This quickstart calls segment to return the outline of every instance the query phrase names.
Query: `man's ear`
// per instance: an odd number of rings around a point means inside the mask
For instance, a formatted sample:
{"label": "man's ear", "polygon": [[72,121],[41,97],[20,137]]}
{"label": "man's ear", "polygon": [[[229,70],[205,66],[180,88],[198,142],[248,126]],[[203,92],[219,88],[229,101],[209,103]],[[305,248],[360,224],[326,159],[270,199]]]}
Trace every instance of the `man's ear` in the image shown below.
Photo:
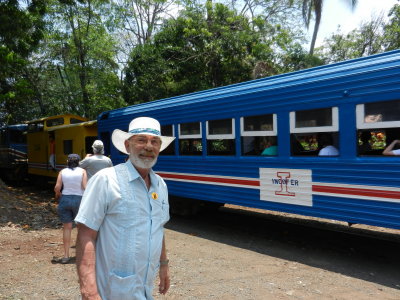
{"label": "man's ear", "polygon": [[131,153],[129,151],[129,141],[127,140],[125,140],[124,143],[126,150],[127,153]]}

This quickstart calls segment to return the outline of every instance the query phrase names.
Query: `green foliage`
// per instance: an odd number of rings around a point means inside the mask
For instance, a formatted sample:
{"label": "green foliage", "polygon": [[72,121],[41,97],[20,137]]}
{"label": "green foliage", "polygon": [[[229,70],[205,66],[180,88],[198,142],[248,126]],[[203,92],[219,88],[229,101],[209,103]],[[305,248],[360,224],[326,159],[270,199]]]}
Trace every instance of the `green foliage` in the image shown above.
{"label": "green foliage", "polygon": [[[210,1],[203,1],[203,5],[196,1],[156,0],[113,1],[105,0],[25,0],[0,0],[0,123],[14,123],[45,116],[64,113],[73,113],[94,119],[102,111],[123,106],[207,89],[344,60],[400,48],[400,4],[395,5],[390,12],[388,23],[378,18],[345,35],[338,32],[334,34],[312,56],[304,48],[306,39],[301,25],[301,9],[305,8],[308,23],[313,22],[322,1],[306,0],[231,1],[229,6]],[[179,11],[169,15],[167,11],[180,2]],[[349,4],[354,5],[355,1],[346,0]]]}
{"label": "green foliage", "polygon": [[[177,18],[167,21],[158,33],[154,36],[154,40],[133,50],[128,63],[124,84],[124,97],[127,102],[132,104],[236,83],[289,70],[296,63],[294,54],[289,53],[295,48],[299,50],[301,46],[295,42],[295,37],[290,31],[279,26],[268,24],[262,16],[251,20],[244,16],[238,15],[226,6],[218,3],[214,4],[207,2],[205,6],[199,6],[193,5],[182,11]],[[269,66],[263,69],[255,76],[253,71],[257,64]],[[282,67],[282,63],[291,60],[291,65]]]}
{"label": "green foliage", "polygon": [[400,5],[396,4],[391,10],[389,14],[389,21],[385,23],[383,16],[377,17],[368,22],[362,23],[359,28],[356,29],[347,34],[343,34],[339,31],[328,38],[323,46],[315,50],[318,54],[326,63],[330,63],[342,61],[375,54],[400,48]]}
{"label": "green foliage", "polygon": [[27,1],[25,7],[20,6],[20,2],[16,0],[0,1],[0,103],[0,124],[11,123],[19,123],[25,120],[31,113],[31,107],[35,100],[35,96],[34,88],[26,77],[26,67],[29,63],[27,58],[38,45],[43,35],[44,22],[42,17],[46,11],[45,0]]}
{"label": "green foliage", "polygon": [[400,48],[400,4],[395,4],[393,8],[390,10],[389,15],[390,20],[389,22],[385,27],[385,35],[384,33],[385,47],[386,51],[398,49]]}
{"label": "green foliage", "polygon": [[91,119],[96,118],[99,113],[107,109],[111,109],[125,105],[121,96],[121,87],[118,75],[118,65],[115,60],[117,53],[116,43],[106,27],[109,19],[102,14],[108,12],[110,8],[107,1],[101,0],[89,1],[91,2],[81,1],[53,1],[51,6],[49,15],[52,21],[46,36],[46,42],[42,44],[41,53],[43,54],[40,69],[36,69],[37,73],[36,80],[40,83],[39,87],[49,114],[73,113],[87,117]]}

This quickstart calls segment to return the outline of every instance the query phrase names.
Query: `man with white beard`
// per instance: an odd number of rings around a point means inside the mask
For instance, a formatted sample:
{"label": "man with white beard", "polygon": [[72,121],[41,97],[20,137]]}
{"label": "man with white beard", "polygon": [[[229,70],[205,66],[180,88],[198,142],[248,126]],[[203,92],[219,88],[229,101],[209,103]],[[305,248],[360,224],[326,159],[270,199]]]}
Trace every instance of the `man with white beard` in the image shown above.
{"label": "man with white beard", "polygon": [[114,167],[101,170],[92,177],[84,193],[79,211],[75,220],[78,224],[77,251],[77,267],[82,299],[122,300],[120,299],[145,300],[152,299],[153,283],[158,270],[160,280],[159,291],[162,295],[168,291],[170,283],[168,263],[164,234],[164,225],[169,219],[168,191],[164,180],[151,169],[156,163],[159,153],[167,147],[175,138],[161,136],[160,125],[157,120],[147,117],[140,117],[131,121],[128,133],[117,129],[112,133],[112,142],[118,150],[129,155],[129,159],[125,162]]}

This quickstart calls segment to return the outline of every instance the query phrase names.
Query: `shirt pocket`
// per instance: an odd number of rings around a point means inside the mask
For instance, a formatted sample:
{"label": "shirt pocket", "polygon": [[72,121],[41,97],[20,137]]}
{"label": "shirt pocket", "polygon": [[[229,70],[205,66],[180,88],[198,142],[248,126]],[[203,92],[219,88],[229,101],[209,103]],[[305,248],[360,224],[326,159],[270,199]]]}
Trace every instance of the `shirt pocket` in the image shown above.
{"label": "shirt pocket", "polygon": [[109,285],[109,295],[108,299],[112,300],[116,299],[121,300],[144,299],[144,296],[140,296],[141,294],[144,295],[144,287],[139,284],[139,279],[137,275],[131,275],[123,277],[124,276],[119,276],[115,273],[111,273],[109,280],[110,280]]}
{"label": "shirt pocket", "polygon": [[169,218],[169,204],[167,200],[167,195],[166,197],[165,193],[160,193],[160,194],[157,199],[152,199],[152,218],[158,220],[163,224],[167,222]]}

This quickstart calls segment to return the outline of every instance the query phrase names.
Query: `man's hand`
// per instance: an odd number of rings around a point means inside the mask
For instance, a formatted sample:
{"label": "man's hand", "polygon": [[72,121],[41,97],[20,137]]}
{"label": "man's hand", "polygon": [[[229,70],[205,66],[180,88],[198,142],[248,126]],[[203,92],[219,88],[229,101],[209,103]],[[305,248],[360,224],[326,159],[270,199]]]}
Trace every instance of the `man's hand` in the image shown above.
{"label": "man's hand", "polygon": [[160,280],[159,289],[159,293],[162,294],[166,294],[170,286],[170,279],[169,268],[168,264],[164,265],[160,265],[159,274]]}

